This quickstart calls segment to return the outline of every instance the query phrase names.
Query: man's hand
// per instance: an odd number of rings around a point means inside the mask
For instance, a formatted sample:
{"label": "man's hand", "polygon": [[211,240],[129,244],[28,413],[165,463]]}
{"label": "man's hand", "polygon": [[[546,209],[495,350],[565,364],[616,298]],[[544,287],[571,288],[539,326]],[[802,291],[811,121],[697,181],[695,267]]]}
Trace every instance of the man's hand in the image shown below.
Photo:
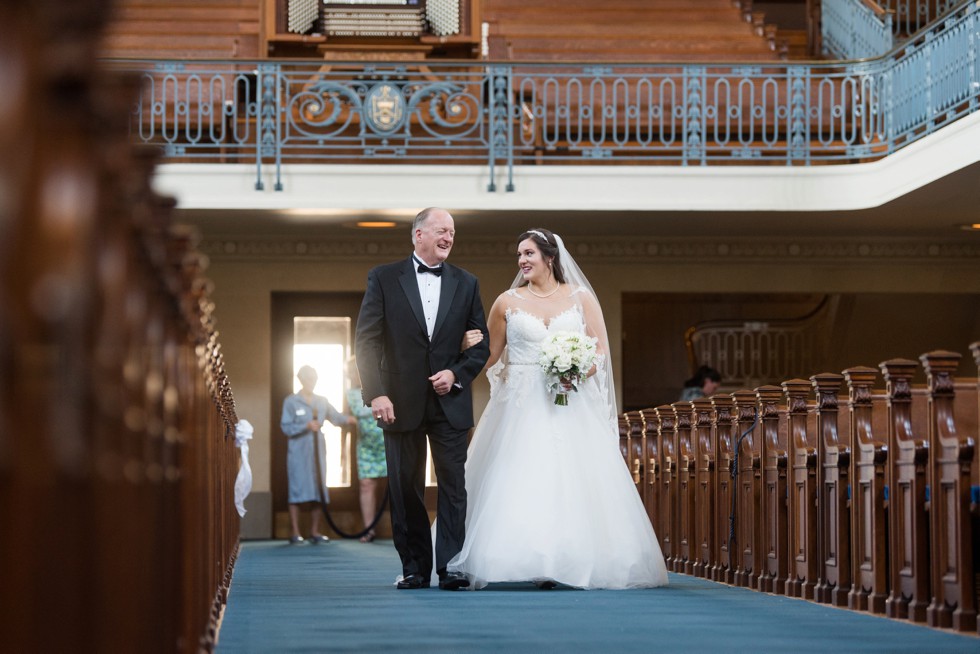
{"label": "man's hand", "polygon": [[316,420],[309,420],[306,426],[308,430],[314,432],[314,433],[319,432],[322,426],[322,423]]}
{"label": "man's hand", "polygon": [[378,422],[383,422],[390,423],[394,422],[395,418],[393,405],[388,396],[379,396],[371,401],[372,414]]}
{"label": "man's hand", "polygon": [[455,375],[451,370],[445,369],[428,378],[432,384],[433,388],[438,395],[444,395],[448,393],[456,381]]}

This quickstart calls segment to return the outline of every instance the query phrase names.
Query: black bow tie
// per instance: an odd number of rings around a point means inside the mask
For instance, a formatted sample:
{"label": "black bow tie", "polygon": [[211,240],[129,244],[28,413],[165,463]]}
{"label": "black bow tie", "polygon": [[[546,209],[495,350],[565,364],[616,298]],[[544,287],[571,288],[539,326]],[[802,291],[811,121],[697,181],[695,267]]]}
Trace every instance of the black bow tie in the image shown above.
{"label": "black bow tie", "polygon": [[417,269],[418,273],[430,273],[437,276],[441,276],[443,270],[442,266],[433,268],[429,267],[422,263],[419,263]]}

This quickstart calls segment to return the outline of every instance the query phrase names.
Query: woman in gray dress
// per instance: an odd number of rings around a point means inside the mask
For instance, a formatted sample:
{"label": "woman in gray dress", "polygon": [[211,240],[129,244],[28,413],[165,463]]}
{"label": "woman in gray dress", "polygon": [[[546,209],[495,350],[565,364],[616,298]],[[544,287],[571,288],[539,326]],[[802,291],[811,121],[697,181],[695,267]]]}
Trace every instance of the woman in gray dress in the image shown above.
{"label": "woman in gray dress", "polygon": [[[321,497],[317,489],[318,477],[315,456],[314,436],[320,439],[319,448],[321,455],[325,450],[325,441],[321,429],[325,420],[337,426],[356,425],[357,420],[338,411],[324,397],[313,393],[318,379],[316,371],[311,366],[302,366],[296,375],[302,385],[302,390],[285,398],[281,422],[281,429],[288,439],[287,464],[289,495],[289,511],[292,534],[289,543],[296,544],[304,541],[298,526],[300,505],[313,503],[311,511],[311,543],[316,544],[326,542],[330,539],[320,533],[320,512],[317,504]],[[322,490],[324,500],[329,501],[328,490],[324,483]]]}

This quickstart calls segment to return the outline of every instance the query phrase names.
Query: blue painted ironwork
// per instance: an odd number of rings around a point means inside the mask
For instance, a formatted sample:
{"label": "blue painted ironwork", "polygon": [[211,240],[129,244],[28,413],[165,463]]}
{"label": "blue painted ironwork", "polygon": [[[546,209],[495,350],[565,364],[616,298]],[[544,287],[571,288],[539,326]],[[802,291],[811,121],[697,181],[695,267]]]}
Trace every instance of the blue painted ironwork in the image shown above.
{"label": "blue painted ironwork", "polygon": [[875,0],[879,6],[893,15],[892,30],[896,36],[911,35],[923,28],[955,7],[962,0]]}
{"label": "blue painted ironwork", "polygon": [[718,165],[734,163],[804,165],[874,161],[977,109],[980,92],[977,44],[980,40],[980,9],[971,1],[882,57],[865,61],[666,64],[623,64],[452,62],[110,61],[112,67],[144,72],[145,90],[133,114],[133,137],[138,142],[163,146],[168,162],[255,162],[257,190],[262,188],[263,166],[275,166],[275,189],[281,189],[282,163],[400,162],[486,165],[490,171],[489,191],[496,191],[495,176],[499,166],[507,167],[506,191],[513,191],[513,167],[548,163]]}
{"label": "blue painted ironwork", "polygon": [[865,0],[822,0],[821,11],[821,26],[822,46],[824,54],[839,59],[860,59],[878,57],[891,50],[894,44],[893,23],[893,12],[887,11],[881,15],[877,14]]}

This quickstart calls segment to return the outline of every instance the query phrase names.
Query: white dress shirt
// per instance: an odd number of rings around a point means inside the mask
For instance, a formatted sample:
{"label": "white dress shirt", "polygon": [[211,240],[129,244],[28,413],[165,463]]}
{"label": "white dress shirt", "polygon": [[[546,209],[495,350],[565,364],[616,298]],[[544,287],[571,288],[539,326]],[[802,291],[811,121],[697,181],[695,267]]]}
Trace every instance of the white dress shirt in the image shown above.
{"label": "white dress shirt", "polygon": [[423,261],[414,253],[412,257],[416,267],[416,274],[426,325],[428,338],[431,342],[439,305],[442,277],[428,273],[421,273],[417,271],[418,263],[434,268],[441,268],[441,263],[437,266],[431,266]]}

